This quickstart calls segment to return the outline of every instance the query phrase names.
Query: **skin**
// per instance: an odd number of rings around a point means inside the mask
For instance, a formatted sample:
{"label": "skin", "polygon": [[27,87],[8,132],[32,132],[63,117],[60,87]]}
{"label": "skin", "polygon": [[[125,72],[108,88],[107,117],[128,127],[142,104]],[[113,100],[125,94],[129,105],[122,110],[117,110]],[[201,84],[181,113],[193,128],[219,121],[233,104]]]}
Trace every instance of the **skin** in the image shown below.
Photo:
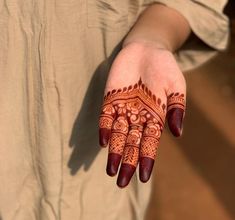
{"label": "skin", "polygon": [[[109,176],[115,176],[118,172],[117,185],[122,188],[128,185],[139,163],[140,181],[147,182],[150,178],[156,156],[160,138],[166,118],[170,129],[174,136],[179,137],[182,133],[182,124],[184,116],[184,112],[186,95],[186,85],[184,77],[175,60],[173,54],[187,39],[191,32],[189,25],[185,18],[176,11],[161,4],[153,4],[146,9],[140,16],[137,21],[124,40],[122,49],[116,57],[112,65],[106,85],[104,101],[101,112],[100,119],[100,145],[103,147],[109,146],[109,151],[106,171]],[[145,118],[137,121],[132,119],[140,118],[144,115]]]}

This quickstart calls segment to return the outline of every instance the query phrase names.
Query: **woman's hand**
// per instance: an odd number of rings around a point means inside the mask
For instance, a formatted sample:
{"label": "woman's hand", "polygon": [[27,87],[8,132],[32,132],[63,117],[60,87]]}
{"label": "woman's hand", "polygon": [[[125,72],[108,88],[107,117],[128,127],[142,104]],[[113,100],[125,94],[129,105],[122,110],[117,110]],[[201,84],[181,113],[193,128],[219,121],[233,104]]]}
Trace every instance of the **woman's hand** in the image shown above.
{"label": "woman's hand", "polygon": [[150,42],[133,42],[126,45],[119,53],[113,63],[110,71],[106,86],[104,100],[100,116],[99,125],[100,145],[104,147],[109,145],[109,150],[107,166],[106,170],[108,175],[113,176],[117,174],[120,163],[121,165],[117,181],[117,186],[122,187],[127,186],[135,171],[139,162],[139,177],[142,182],[147,182],[150,177],[154,163],[160,138],[165,122],[166,115],[169,127],[174,136],[180,136],[182,132],[182,122],[184,115],[186,87],[185,80],[171,52],[161,48]]}

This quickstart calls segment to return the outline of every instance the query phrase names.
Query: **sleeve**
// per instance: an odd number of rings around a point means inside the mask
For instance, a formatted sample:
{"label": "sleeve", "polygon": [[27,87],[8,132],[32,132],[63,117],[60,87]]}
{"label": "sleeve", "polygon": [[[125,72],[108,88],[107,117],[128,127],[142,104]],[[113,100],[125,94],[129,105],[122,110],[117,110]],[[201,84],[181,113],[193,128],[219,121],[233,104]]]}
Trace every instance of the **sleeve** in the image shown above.
{"label": "sleeve", "polygon": [[176,59],[182,71],[186,71],[196,67],[204,63],[214,56],[220,51],[226,50],[229,40],[229,21],[227,16],[222,12],[227,2],[227,0],[180,0],[142,0],[140,8],[139,15],[148,5],[155,3],[160,3],[172,8],[176,10],[184,16],[188,21],[193,32],[196,37],[194,38],[190,38],[175,54]]}

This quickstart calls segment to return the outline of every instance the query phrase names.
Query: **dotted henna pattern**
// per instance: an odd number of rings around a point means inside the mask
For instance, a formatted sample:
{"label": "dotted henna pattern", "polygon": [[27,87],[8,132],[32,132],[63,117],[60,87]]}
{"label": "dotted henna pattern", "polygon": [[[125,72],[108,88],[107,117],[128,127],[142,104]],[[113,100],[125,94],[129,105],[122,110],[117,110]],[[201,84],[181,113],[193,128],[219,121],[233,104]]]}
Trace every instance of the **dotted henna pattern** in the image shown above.
{"label": "dotted henna pattern", "polygon": [[156,155],[157,146],[161,135],[165,120],[166,110],[168,110],[176,107],[184,109],[184,95],[177,93],[172,93],[168,98],[168,109],[162,101],[153,94],[140,79],[135,85],[110,91],[105,95],[99,122],[100,128],[111,129],[111,137],[109,143],[109,153],[113,153],[123,155],[122,162],[136,167],[140,157],[146,157],[154,159]]}

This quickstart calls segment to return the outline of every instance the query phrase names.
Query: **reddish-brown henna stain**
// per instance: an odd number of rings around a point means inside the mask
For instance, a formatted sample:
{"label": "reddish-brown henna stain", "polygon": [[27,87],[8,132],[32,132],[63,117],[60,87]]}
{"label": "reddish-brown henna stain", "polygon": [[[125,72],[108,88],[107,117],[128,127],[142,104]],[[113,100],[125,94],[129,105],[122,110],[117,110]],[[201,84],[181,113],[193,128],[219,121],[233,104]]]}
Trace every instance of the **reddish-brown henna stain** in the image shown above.
{"label": "reddish-brown henna stain", "polygon": [[184,94],[175,93],[171,93],[168,97],[168,107],[167,112],[168,124],[171,131],[173,135],[177,137],[181,135],[182,133],[182,124],[185,112],[185,99]]}
{"label": "reddish-brown henna stain", "polygon": [[119,164],[122,157],[122,164],[117,182],[120,187],[126,186],[129,182],[137,166],[138,162],[140,162],[140,177],[141,181],[145,182],[149,179],[155,159],[157,148],[165,120],[166,111],[177,108],[184,109],[184,95],[172,94],[168,97],[168,107],[158,98],[144,85],[141,80],[133,86],[125,87],[123,89],[113,90],[109,92],[105,96],[99,123],[100,129],[100,141],[101,145],[106,145],[109,141],[109,154],[107,168],[107,172],[111,177],[117,173]]}

